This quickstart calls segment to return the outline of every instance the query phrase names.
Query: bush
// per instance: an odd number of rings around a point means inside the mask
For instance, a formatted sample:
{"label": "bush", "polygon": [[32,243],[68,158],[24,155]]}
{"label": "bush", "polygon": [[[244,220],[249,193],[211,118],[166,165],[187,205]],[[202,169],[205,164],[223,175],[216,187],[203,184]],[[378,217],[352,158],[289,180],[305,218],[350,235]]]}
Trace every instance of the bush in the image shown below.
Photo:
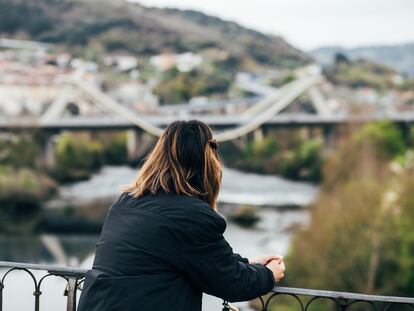
{"label": "bush", "polygon": [[237,224],[243,227],[252,227],[260,220],[260,216],[257,213],[257,207],[249,205],[241,205],[231,214],[229,215],[229,219],[236,223]]}
{"label": "bush", "polygon": [[226,164],[235,167],[254,172],[269,174],[279,174],[286,178],[300,180],[306,180],[314,182],[319,182],[323,176],[321,172],[323,160],[323,147],[322,143],[316,140],[311,140],[305,141],[295,136],[290,138],[283,142],[276,141],[274,137],[268,136],[262,140],[249,142],[243,150],[241,156],[238,150],[228,144],[223,144],[222,152]]}
{"label": "bush", "polygon": [[21,136],[14,136],[14,135],[9,138],[11,139],[4,140],[0,140],[0,165],[11,165],[14,167],[32,167],[32,168],[36,166],[36,160],[39,154],[39,148],[33,137],[20,135]]}
{"label": "bush", "polygon": [[52,195],[57,189],[57,185],[46,175],[28,168],[18,169],[8,166],[0,166],[0,205],[3,209],[5,208],[13,210],[16,207],[20,207],[34,203],[36,204]]}
{"label": "bush", "polygon": [[57,191],[57,187],[56,183],[43,173],[26,168],[15,168],[4,165],[0,167],[0,233],[17,234],[24,234],[31,233],[40,227],[41,213],[40,209],[42,201],[48,199]]}
{"label": "bush", "polygon": [[90,173],[100,168],[103,164],[103,146],[97,141],[93,141],[82,136],[77,136],[70,134],[62,134],[59,139],[55,148],[55,155],[56,167],[53,173],[59,181],[72,181],[89,178]]}
{"label": "bush", "polygon": [[400,209],[395,223],[396,231],[396,238],[392,241],[397,246],[397,250],[393,256],[397,263],[394,265],[398,267],[398,274],[394,276],[394,279],[398,280],[397,287],[397,292],[403,295],[412,296],[414,295],[414,230],[413,232],[414,224],[414,171],[412,166],[406,175],[402,177],[403,179],[401,192],[397,203]]}
{"label": "bush", "polygon": [[375,156],[389,160],[395,157],[404,153],[406,149],[403,136],[400,130],[392,123],[388,121],[366,124],[355,136],[356,148],[360,148],[364,145],[369,145],[375,153]]}
{"label": "bush", "polygon": [[128,159],[127,158],[127,136],[124,132],[120,134],[110,135],[105,135],[99,139],[99,140],[103,146],[103,157],[105,164],[112,164],[117,165],[127,163]]}
{"label": "bush", "polygon": [[295,148],[291,151],[286,152],[282,159],[280,171],[281,175],[287,178],[294,179],[299,179],[312,181],[316,182],[320,181],[322,177],[321,173],[322,161],[322,153],[323,147],[321,142],[314,140],[309,140],[301,143]]}
{"label": "bush", "polygon": [[279,146],[277,142],[274,138],[269,136],[264,138],[263,140],[254,140],[248,143],[242,152],[242,156],[240,158],[240,153],[235,156],[235,163],[239,163],[239,167],[243,169],[251,170],[256,172],[263,173],[275,173],[278,171],[279,159],[280,154],[279,151]]}
{"label": "bush", "polygon": [[257,140],[255,140],[248,144],[246,149],[244,153],[246,157],[257,158],[268,158],[272,157],[278,152],[279,148],[277,141],[272,137],[267,137],[262,140],[255,141]]}
{"label": "bush", "polygon": [[396,126],[388,122],[378,122],[365,125],[350,137],[339,144],[336,152],[331,155],[323,165],[323,174],[324,182],[322,186],[327,189],[332,189],[345,182],[363,177],[368,177],[373,179],[377,178],[378,173],[386,171],[383,169],[389,161],[400,158],[406,149],[402,135]]}
{"label": "bush", "polygon": [[366,125],[355,134],[342,142],[337,151],[330,156],[324,165],[324,179],[319,197],[311,210],[311,220],[309,226],[298,231],[293,239],[290,254],[287,259],[288,265],[294,267],[288,275],[286,281],[289,286],[360,292],[369,294],[414,295],[414,237],[412,228],[414,227],[414,194],[412,190],[414,186],[414,169],[408,164],[404,167],[394,168],[397,164],[393,160],[405,151],[400,132],[392,125],[380,122]]}

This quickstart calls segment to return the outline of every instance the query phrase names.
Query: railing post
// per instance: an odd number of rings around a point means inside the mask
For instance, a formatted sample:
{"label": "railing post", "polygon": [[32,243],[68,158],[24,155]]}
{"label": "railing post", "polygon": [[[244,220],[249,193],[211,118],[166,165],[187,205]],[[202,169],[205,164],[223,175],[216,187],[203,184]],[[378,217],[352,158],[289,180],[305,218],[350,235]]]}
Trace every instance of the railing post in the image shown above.
{"label": "railing post", "polygon": [[67,311],[76,311],[76,304],[77,284],[77,278],[75,277],[69,277],[68,279],[67,292],[66,290],[67,298]]}
{"label": "railing post", "polygon": [[346,299],[341,298],[339,299],[338,300],[338,305],[341,311],[342,310],[346,310],[349,304],[349,301]]}
{"label": "railing post", "polygon": [[3,292],[4,286],[2,282],[1,281],[0,279],[0,311],[4,310],[3,309]]}
{"label": "railing post", "polygon": [[35,311],[39,311],[40,309],[40,296],[42,293],[39,288],[38,289],[36,285],[36,289],[34,293],[33,294],[35,297]]}

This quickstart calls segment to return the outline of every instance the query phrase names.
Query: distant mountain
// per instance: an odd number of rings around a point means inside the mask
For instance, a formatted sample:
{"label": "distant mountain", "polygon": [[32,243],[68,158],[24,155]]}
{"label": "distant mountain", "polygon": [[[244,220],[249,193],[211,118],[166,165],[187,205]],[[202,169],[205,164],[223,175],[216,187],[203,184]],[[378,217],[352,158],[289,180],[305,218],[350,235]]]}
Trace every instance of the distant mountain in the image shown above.
{"label": "distant mountain", "polygon": [[229,53],[235,66],[246,67],[260,65],[266,66],[295,67],[310,61],[310,57],[303,52],[293,47],[280,37],[268,35],[240,26],[236,23],[227,21],[195,11],[185,10],[150,8],[120,0],[0,0],[0,35],[7,37],[18,37],[58,44],[79,53],[86,50],[88,55],[92,57],[100,52],[109,52],[123,50],[139,55],[150,55],[168,51],[173,52],[198,51],[214,47]]}
{"label": "distant mountain", "polygon": [[311,54],[314,58],[324,65],[331,65],[337,53],[341,53],[354,60],[361,58],[373,61],[377,63],[388,65],[394,68],[400,72],[408,75],[414,78],[414,43],[409,44],[386,46],[371,46],[348,49],[343,49],[345,48],[335,46],[331,47],[323,47],[312,51]]}

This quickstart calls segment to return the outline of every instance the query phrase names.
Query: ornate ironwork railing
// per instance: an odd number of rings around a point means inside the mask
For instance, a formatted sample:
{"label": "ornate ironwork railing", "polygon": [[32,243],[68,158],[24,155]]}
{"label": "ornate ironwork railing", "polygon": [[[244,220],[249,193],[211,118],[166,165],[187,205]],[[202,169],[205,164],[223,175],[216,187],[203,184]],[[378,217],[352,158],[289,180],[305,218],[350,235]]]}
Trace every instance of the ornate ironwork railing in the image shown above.
{"label": "ornate ironwork railing", "polygon": [[[392,310],[414,310],[414,298],[385,296],[368,295],[342,292],[307,289],[284,287],[276,287],[269,295],[258,298],[259,304],[256,306],[262,311],[269,311],[271,305],[277,306],[278,301],[278,297],[287,296],[291,297],[293,303],[297,305],[297,310],[305,311],[310,310],[313,305],[318,301],[325,300],[331,301],[334,309],[341,311],[348,310],[353,307],[360,304],[364,306],[363,310],[381,310],[385,311]],[[66,288],[63,293],[67,298],[66,311],[76,311],[77,294],[81,289],[85,274],[87,270],[76,268],[67,268],[47,265],[27,264],[11,262],[4,262],[0,261],[0,311],[3,311],[3,291],[7,280],[14,271],[23,271],[29,275],[33,282],[34,310],[39,311],[42,292],[42,284],[45,279],[52,276],[63,278],[66,282]],[[37,270],[44,271],[42,276],[36,277],[33,271]]]}
{"label": "ornate ironwork railing", "polygon": [[331,291],[308,289],[284,287],[277,287],[267,296],[259,298],[260,304],[260,310],[265,311],[270,310],[269,306],[273,304],[277,307],[277,299],[281,296],[289,296],[291,299],[291,305],[297,305],[295,309],[303,311],[312,310],[312,307],[318,302],[324,300],[331,303],[329,307],[321,308],[320,306],[317,310],[336,310],[340,311],[347,310],[358,310],[391,311],[414,310],[414,298],[389,296],[368,295],[344,292]]}
{"label": "ornate ironwork railing", "polygon": [[[45,279],[52,276],[59,277],[65,279],[67,283],[63,294],[67,297],[66,311],[76,311],[76,299],[77,293],[84,278],[84,276],[87,270],[76,268],[66,268],[46,265],[28,264],[9,262],[4,262],[0,261],[0,311],[3,311],[3,293],[7,279],[10,277],[13,272],[18,270],[26,272],[30,277],[33,282],[34,308],[35,311],[40,311],[40,300],[42,293],[42,285]],[[38,279],[33,272],[33,270],[38,270],[46,272]]]}

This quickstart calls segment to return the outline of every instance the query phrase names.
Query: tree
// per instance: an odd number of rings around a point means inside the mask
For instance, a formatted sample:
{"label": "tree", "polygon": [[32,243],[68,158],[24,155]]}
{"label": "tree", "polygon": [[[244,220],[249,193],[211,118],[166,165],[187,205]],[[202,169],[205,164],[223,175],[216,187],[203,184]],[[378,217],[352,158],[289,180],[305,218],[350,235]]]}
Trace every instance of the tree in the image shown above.
{"label": "tree", "polygon": [[373,294],[414,295],[414,214],[414,178],[413,169],[409,167],[409,160],[405,161],[405,166],[400,166],[392,160],[405,154],[405,149],[400,140],[400,133],[393,125],[381,123],[367,125],[341,144],[337,152],[330,156],[324,166],[324,179],[319,197],[312,207],[310,224],[296,233],[294,237],[290,254],[287,259],[290,269],[286,280],[290,286],[359,292]]}

